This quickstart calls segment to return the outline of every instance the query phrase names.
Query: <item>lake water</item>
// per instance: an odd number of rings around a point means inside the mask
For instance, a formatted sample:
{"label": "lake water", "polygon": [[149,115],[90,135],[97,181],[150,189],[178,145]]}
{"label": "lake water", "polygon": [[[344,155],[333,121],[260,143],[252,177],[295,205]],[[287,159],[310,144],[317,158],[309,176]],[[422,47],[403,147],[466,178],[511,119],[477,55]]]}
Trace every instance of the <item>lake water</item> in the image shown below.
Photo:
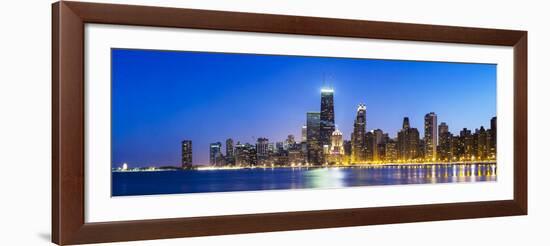
{"label": "lake water", "polygon": [[496,164],[474,164],[470,165],[450,164],[448,165],[399,165],[371,167],[311,168],[264,168],[220,170],[186,170],[170,171],[112,172],[112,196],[192,193],[271,190],[319,188],[336,188],[381,185],[424,184],[496,181]]}

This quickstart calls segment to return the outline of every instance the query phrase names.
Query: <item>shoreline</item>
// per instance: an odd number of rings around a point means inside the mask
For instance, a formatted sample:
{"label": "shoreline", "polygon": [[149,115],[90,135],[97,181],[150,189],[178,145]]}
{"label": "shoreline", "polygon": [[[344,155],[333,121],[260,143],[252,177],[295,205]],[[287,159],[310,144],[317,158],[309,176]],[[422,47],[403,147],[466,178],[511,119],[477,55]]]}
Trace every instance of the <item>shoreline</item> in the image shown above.
{"label": "shoreline", "polygon": [[220,170],[230,170],[253,169],[283,169],[294,168],[298,169],[305,168],[309,168],[313,169],[318,168],[372,168],[394,166],[413,167],[424,166],[430,166],[437,165],[435,166],[456,165],[477,165],[481,164],[486,165],[497,165],[496,159],[491,161],[463,162],[464,161],[452,162],[441,162],[419,163],[379,163],[332,165],[300,165],[278,166],[217,166],[194,166],[188,169],[184,169],[179,167],[161,168],[150,167],[129,169],[125,170],[117,169],[112,169],[111,172],[151,172],[174,171],[197,171]]}

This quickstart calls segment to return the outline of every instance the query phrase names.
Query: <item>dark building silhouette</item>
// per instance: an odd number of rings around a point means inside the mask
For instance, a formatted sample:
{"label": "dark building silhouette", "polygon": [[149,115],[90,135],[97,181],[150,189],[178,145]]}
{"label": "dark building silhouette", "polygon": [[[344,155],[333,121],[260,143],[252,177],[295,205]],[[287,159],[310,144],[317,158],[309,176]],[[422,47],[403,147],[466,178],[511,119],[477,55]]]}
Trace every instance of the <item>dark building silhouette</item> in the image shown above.
{"label": "dark building silhouette", "polygon": [[398,151],[398,159],[405,161],[406,160],[411,160],[415,159],[419,157],[420,149],[420,138],[418,130],[415,128],[411,128],[410,126],[408,117],[405,117],[403,121],[403,128],[398,133],[398,139],[397,143]]}
{"label": "dark building silhouette", "polygon": [[439,124],[438,129],[438,143],[439,145],[442,140],[442,136],[446,133],[449,132],[448,126],[445,122],[441,122],[443,123]]}
{"label": "dark building silhouette", "polygon": [[374,135],[372,131],[370,131],[366,133],[365,137],[366,145],[366,149],[365,147],[366,152],[365,157],[366,157],[366,161],[369,162],[373,161],[374,156],[374,152],[375,140]]}
{"label": "dark building silhouette", "polygon": [[192,157],[192,141],[190,140],[183,140],[182,142],[182,146],[181,167],[185,169],[188,169],[192,167],[192,162],[193,164]]}
{"label": "dark building silhouette", "polygon": [[320,112],[308,112],[307,115],[307,160],[309,164],[318,165],[322,165],[322,148],[320,140]]}
{"label": "dark building silhouette", "polygon": [[403,123],[402,125],[402,129],[408,129],[410,128],[410,124],[409,119],[408,117],[404,117]]}
{"label": "dark building silhouette", "polygon": [[226,140],[226,164],[229,165],[235,165],[235,161],[234,146],[234,141],[230,138]]}
{"label": "dark building silhouette", "polygon": [[497,151],[497,118],[495,117],[494,116],[491,120],[490,125],[491,123],[491,127],[489,130],[489,142],[488,147],[489,145],[489,157],[493,159],[497,158],[496,157]]}
{"label": "dark building silhouette", "polygon": [[343,144],[345,156],[345,161],[346,159],[347,163],[351,163],[352,143],[350,140],[344,140]]}
{"label": "dark building silhouette", "polygon": [[385,145],[384,147],[387,138],[387,134],[384,134],[382,130],[380,129],[376,129],[372,131],[373,135],[372,150],[372,161],[380,161],[384,155],[385,149]]}

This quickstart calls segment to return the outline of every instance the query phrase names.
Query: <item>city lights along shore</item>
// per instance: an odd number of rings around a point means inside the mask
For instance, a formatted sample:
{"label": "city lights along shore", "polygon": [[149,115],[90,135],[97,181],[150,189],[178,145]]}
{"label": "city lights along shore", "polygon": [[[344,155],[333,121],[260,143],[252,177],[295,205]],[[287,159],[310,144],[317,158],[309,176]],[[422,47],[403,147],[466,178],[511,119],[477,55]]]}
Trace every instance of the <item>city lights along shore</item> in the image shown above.
{"label": "city lights along shore", "polygon": [[255,143],[236,141],[231,138],[226,139],[224,144],[220,142],[211,143],[209,147],[209,163],[193,163],[193,139],[183,139],[181,143],[181,163],[177,165],[141,167],[132,167],[131,163],[121,163],[112,171],[155,171],[178,170],[225,170],[249,168],[340,167],[349,167],[404,166],[468,164],[496,164],[497,140],[496,116],[486,120],[491,124],[487,130],[483,125],[474,130],[464,128],[458,133],[454,134],[449,131],[449,125],[444,121],[438,124],[438,115],[434,112],[427,112],[424,116],[424,136],[420,136],[418,129],[411,126],[408,115],[403,117],[402,127],[393,137],[379,129],[367,130],[368,115],[367,106],[359,101],[351,133],[342,133],[335,124],[335,89],[326,87],[320,90],[321,99],[319,111],[305,112],[305,122],[301,129],[300,140],[291,134],[284,140],[271,141],[264,137],[257,138]]}

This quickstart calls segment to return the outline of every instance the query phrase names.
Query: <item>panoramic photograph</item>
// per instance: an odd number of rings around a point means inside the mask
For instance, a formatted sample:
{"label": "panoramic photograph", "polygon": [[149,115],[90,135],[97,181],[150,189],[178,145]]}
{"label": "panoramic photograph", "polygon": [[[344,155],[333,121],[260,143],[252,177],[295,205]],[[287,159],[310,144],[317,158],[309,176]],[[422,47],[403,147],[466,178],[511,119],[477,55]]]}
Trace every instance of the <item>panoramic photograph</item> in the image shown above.
{"label": "panoramic photograph", "polygon": [[125,49],[114,48],[111,54],[111,196],[126,196],[222,192],[344,188],[387,185],[460,185],[465,183],[497,181],[496,64],[489,64],[276,55]]}

